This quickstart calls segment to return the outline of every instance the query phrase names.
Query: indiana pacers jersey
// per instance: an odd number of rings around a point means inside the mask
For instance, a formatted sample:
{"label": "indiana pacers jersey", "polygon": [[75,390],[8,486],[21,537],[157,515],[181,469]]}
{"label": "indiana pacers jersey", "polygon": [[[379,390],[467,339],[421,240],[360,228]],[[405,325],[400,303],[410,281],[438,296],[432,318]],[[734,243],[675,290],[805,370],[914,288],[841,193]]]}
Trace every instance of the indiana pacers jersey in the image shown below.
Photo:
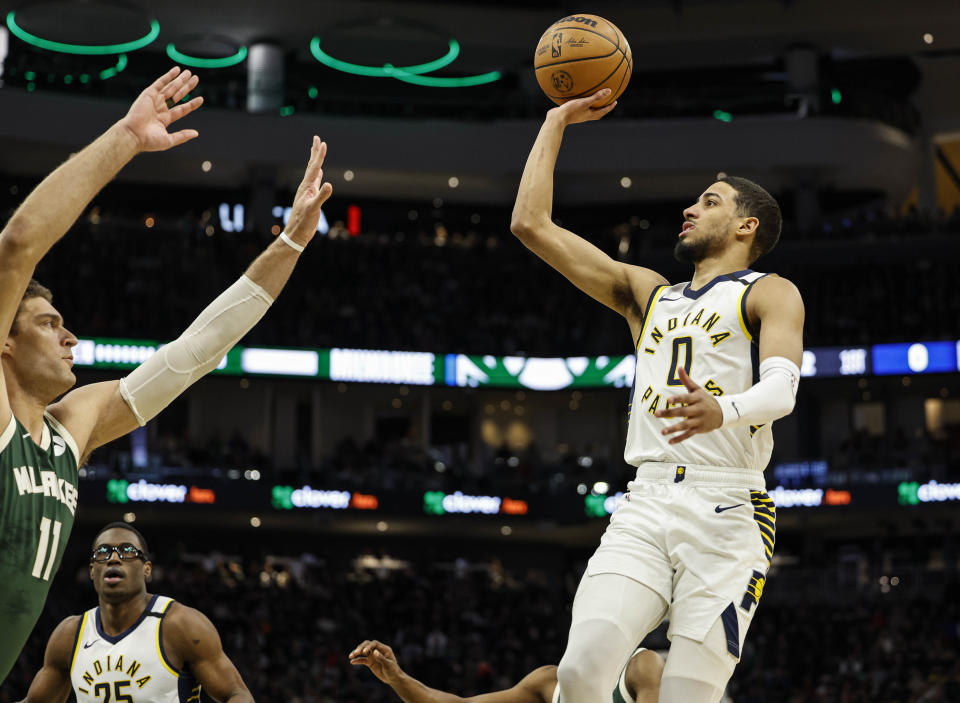
{"label": "indiana pacers jersey", "polygon": [[199,700],[199,687],[192,677],[182,675],[167,659],[163,649],[162,638],[163,618],[173,600],[167,597],[153,595],[142,615],[128,630],[114,637],[107,635],[103,629],[98,608],[89,609],[83,616],[76,637],[70,671],[71,682],[78,703],[104,703],[108,701],[148,701],[154,703],[195,703]]}
{"label": "indiana pacers jersey", "polygon": [[746,302],[752,284],[766,274],[745,270],[717,277],[698,290],[692,290],[689,283],[660,286],[653,291],[647,306],[645,320],[636,345],[636,371],[629,412],[629,424],[624,456],[628,463],[637,466],[645,462],[661,462],[738,468],[763,471],[772,454],[773,440],[770,424],[748,427],[724,428],[693,436],[676,445],[669,445],[670,436],[663,436],[660,431],[680,418],[656,418],[653,413],[666,407],[668,397],[687,393],[678,375],[678,368],[682,366],[693,381],[715,396],[744,392],[759,379],[758,338],[747,317]]}
{"label": "indiana pacers jersey", "polygon": [[14,416],[0,432],[0,581],[3,585],[0,595],[0,621],[4,629],[0,640],[0,681],[5,678],[16,661],[43,608],[51,582],[59,567],[74,521],[77,505],[78,449],[74,440],[55,418],[46,413],[38,447],[24,426]]}

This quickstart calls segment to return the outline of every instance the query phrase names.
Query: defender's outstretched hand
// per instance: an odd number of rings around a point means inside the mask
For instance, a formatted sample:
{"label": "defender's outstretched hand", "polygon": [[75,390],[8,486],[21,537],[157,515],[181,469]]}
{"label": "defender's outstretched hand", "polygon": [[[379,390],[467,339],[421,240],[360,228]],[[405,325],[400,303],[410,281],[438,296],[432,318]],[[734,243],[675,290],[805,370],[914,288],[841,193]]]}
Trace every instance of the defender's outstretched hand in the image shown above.
{"label": "defender's outstretched hand", "polygon": [[[713,395],[704,390],[690,379],[684,367],[678,365],[678,376],[688,391],[687,394],[668,397],[666,407],[655,412],[655,416],[659,418],[684,417],[683,421],[671,425],[660,431],[664,436],[681,432],[680,436],[671,437],[669,444],[677,444],[696,434],[709,432],[720,427],[723,420],[722,409]],[[671,407],[679,403],[679,407]]]}
{"label": "defender's outstretched hand", "polygon": [[550,110],[547,115],[553,114],[561,119],[565,125],[598,120],[602,118],[616,107],[617,102],[615,101],[603,107],[593,107],[597,104],[608,98],[611,91],[608,87],[588,97],[570,100],[559,106]]}
{"label": "defender's outstretched hand", "polygon": [[393,651],[390,647],[375,640],[366,640],[356,647],[349,655],[349,660],[352,665],[359,666],[367,666],[376,677],[389,685],[396,682],[404,674],[399,665]]}
{"label": "defender's outstretched hand", "polygon": [[301,246],[306,245],[315,235],[320,216],[321,207],[332,194],[332,185],[328,182],[324,184],[322,167],[327,151],[327,144],[314,135],[312,143],[310,158],[303,179],[296,192],[290,216],[285,229],[285,234]]}
{"label": "defender's outstretched hand", "polygon": [[137,140],[139,151],[163,151],[179,145],[198,136],[198,132],[193,129],[186,129],[171,133],[167,132],[170,125],[200,107],[203,101],[203,97],[197,97],[184,104],[178,103],[198,85],[199,78],[188,70],[183,71],[178,67],[174,67],[142,92],[132,104],[127,114],[120,122]]}

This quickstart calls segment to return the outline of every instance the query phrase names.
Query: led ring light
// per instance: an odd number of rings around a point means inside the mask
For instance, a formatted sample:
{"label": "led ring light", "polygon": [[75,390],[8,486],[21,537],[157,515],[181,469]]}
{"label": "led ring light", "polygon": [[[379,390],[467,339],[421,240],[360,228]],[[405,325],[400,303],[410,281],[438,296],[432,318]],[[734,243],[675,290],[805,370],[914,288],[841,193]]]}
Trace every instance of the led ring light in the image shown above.
{"label": "led ring light", "polygon": [[320,48],[321,41],[319,35],[311,39],[310,47],[312,55],[321,63],[338,71],[371,77],[393,77],[393,71],[401,71],[412,74],[426,73],[443,68],[453,62],[459,56],[460,48],[458,41],[451,38],[448,43],[449,48],[447,53],[440,58],[423,64],[401,67],[393,67],[390,63],[382,66],[371,66],[346,62],[329,55]]}
{"label": "led ring light", "polygon": [[[246,46],[240,45],[234,53],[228,56],[216,58],[208,58],[189,55],[177,49],[174,43],[170,42],[166,47],[166,53],[175,62],[194,68],[216,69],[230,67],[241,63],[247,58],[248,50]],[[225,37],[214,36],[207,34],[200,34],[182,38],[180,39],[197,38],[211,38],[237,47],[235,42]]]}
{"label": "led ring light", "polygon": [[15,22],[15,11],[10,11],[6,17],[6,24],[11,33],[26,43],[38,48],[60,53],[84,55],[101,55],[122,54],[138,50],[152,43],[160,33],[160,26],[157,20],[150,20],[150,31],[144,36],[134,40],[117,44],[101,45],[91,45],[64,43],[43,38],[26,31]]}
{"label": "led ring light", "polygon": [[311,39],[310,47],[312,55],[321,63],[338,71],[370,77],[389,77],[409,83],[429,87],[467,87],[490,83],[500,79],[502,74],[498,70],[476,75],[460,77],[437,77],[420,75],[444,68],[449,65],[459,56],[460,46],[456,39],[449,39],[449,50],[445,56],[430,62],[413,66],[397,67],[388,63],[381,66],[374,66],[351,63],[338,59],[320,49],[320,36],[316,36]]}

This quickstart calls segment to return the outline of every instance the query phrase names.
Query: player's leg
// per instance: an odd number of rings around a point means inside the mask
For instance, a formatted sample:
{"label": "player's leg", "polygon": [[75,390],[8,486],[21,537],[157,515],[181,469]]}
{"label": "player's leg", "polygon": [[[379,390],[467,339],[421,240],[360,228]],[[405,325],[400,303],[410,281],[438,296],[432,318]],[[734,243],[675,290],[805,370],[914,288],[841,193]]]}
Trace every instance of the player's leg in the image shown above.
{"label": "player's leg", "polygon": [[631,658],[624,670],[620,680],[620,693],[624,703],[658,703],[662,675],[664,667],[664,662],[660,655],[649,649],[640,648]]}
{"label": "player's leg", "polygon": [[719,703],[738,660],[728,652],[727,635],[719,618],[701,643],[678,634],[673,638],[661,679],[659,703]]}
{"label": "player's leg", "polygon": [[667,610],[667,604],[658,593],[636,580],[613,572],[583,576],[574,600],[568,644],[557,672],[560,694],[560,703],[592,703],[609,700],[625,662],[640,640],[661,622]]}

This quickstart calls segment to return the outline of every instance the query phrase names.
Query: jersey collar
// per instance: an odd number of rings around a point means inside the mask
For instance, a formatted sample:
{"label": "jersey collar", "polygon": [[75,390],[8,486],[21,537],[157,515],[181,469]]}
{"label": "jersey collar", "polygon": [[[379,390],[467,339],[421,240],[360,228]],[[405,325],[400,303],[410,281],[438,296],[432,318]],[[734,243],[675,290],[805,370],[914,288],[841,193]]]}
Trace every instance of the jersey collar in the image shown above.
{"label": "jersey collar", "polygon": [[682,292],[685,297],[692,299],[697,299],[707,292],[718,283],[727,280],[736,280],[739,282],[740,277],[754,272],[748,268],[744,270],[722,274],[716,277],[699,289],[695,290],[690,289],[692,283],[687,283]]}
{"label": "jersey collar", "polygon": [[138,619],[128,628],[123,632],[116,636],[107,635],[103,629],[101,618],[100,608],[96,607],[95,620],[95,624],[98,635],[111,644],[115,644],[127,636],[136,629],[151,612],[157,598],[157,594],[154,594],[142,613]]}

